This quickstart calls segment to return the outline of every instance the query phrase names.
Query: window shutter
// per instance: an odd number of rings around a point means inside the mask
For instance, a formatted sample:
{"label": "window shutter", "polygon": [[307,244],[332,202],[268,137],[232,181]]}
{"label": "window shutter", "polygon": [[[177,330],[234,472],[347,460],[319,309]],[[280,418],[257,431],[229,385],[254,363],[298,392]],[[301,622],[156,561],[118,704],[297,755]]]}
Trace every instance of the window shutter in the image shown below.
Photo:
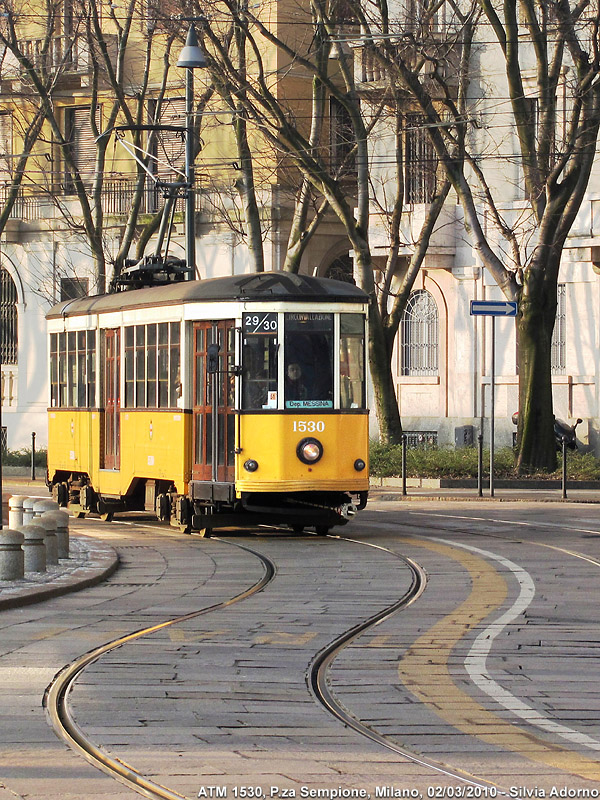
{"label": "window shutter", "polygon": [[11,181],[12,161],[10,157],[13,153],[12,139],[13,127],[12,113],[0,113],[0,181]]}
{"label": "window shutter", "polygon": [[[96,154],[97,150],[95,140],[90,121],[90,107],[68,109],[67,123],[68,127],[67,133],[70,143],[71,153],[77,169],[84,179],[94,174]],[[99,120],[99,108],[95,114]]]}

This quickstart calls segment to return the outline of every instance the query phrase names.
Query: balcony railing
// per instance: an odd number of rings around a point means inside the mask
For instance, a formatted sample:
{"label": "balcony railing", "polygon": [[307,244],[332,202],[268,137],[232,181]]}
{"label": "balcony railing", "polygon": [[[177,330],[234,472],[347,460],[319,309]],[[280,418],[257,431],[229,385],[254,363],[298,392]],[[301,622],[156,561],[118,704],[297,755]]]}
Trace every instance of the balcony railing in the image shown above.
{"label": "balcony railing", "polygon": [[71,72],[88,72],[91,68],[91,62],[88,44],[82,39],[70,36],[54,36],[50,40],[42,39],[25,40],[23,44],[23,52],[37,70],[44,67],[48,70],[56,70],[61,69]]}
{"label": "balcony railing", "polygon": [[[12,220],[35,221],[60,218],[61,214],[58,205],[76,199],[67,180],[61,190],[53,193],[48,192],[33,194],[20,189],[10,215]],[[108,215],[125,216],[130,212],[136,189],[136,182],[126,179],[106,179],[101,194],[101,202],[104,213]],[[157,212],[164,204],[164,190],[149,182],[143,190],[140,213],[149,214]],[[0,183],[0,211],[8,199],[10,188],[10,183]],[[182,198],[177,204],[177,211],[183,211],[184,202]]]}

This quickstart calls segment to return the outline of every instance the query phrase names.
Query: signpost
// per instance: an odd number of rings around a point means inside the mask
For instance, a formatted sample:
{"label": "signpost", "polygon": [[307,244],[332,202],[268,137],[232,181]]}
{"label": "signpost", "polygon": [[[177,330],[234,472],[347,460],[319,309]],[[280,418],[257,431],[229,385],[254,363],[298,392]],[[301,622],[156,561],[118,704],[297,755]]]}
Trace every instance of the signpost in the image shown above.
{"label": "signpost", "polygon": [[494,414],[495,396],[495,321],[496,317],[516,317],[517,313],[517,302],[513,301],[478,301],[472,300],[470,306],[470,312],[471,316],[490,316],[492,328],[491,343],[491,376],[490,409],[490,497],[494,497],[494,428],[495,418]]}

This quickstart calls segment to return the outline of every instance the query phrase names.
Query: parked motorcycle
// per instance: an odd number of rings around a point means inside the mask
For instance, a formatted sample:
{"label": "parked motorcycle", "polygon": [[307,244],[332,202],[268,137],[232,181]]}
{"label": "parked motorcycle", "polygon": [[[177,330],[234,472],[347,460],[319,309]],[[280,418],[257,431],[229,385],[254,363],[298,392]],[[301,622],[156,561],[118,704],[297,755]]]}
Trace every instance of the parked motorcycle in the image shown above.
{"label": "parked motorcycle", "polygon": [[[566,440],[566,447],[572,450],[577,450],[576,429],[583,420],[579,417],[575,423],[571,425],[560,419],[554,417],[554,432],[557,450],[562,450],[563,442],[564,437]],[[519,412],[515,412],[512,416],[512,421],[514,425],[518,425]]]}

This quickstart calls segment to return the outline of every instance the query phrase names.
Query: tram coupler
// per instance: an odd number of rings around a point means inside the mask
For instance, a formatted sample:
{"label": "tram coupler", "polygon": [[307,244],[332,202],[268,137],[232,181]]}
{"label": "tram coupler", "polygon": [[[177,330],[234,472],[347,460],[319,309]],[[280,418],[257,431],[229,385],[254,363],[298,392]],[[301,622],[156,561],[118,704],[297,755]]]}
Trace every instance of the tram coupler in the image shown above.
{"label": "tram coupler", "polygon": [[352,503],[344,503],[335,510],[343,520],[348,520],[355,516],[358,510],[356,505]]}

